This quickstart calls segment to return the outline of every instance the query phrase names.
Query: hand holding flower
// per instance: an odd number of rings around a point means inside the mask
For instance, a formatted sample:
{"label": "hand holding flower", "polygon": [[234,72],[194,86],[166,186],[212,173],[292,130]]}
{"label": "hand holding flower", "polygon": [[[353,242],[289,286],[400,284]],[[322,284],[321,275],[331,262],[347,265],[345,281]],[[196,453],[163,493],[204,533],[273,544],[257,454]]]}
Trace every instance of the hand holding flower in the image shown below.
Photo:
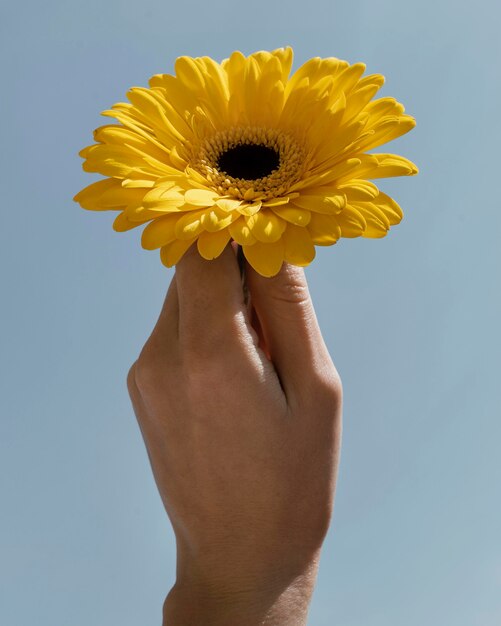
{"label": "hand holding flower", "polygon": [[238,265],[231,245],[213,262],[204,261],[194,248],[189,249],[178,266],[156,326],[128,376],[129,389],[161,496],[175,532],[178,551],[177,580],[164,605],[165,626],[224,625],[250,626],[265,623],[304,626],[316,575],[320,551],[331,518],[341,433],[341,385],[319,330],[302,269],[285,265],[275,278],[266,279],[248,267],[250,307],[245,304]]}

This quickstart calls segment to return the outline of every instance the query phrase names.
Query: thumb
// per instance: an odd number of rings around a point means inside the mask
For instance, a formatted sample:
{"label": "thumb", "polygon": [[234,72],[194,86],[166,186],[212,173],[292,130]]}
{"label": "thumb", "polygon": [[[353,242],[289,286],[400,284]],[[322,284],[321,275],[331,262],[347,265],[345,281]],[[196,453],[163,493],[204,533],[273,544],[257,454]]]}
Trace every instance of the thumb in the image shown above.
{"label": "thumb", "polygon": [[311,398],[317,382],[324,372],[330,371],[332,364],[318,324],[303,268],[285,263],[278,274],[270,278],[261,276],[247,264],[247,284],[253,306],[257,315],[271,359],[276,369],[288,400],[300,401],[302,397]]}

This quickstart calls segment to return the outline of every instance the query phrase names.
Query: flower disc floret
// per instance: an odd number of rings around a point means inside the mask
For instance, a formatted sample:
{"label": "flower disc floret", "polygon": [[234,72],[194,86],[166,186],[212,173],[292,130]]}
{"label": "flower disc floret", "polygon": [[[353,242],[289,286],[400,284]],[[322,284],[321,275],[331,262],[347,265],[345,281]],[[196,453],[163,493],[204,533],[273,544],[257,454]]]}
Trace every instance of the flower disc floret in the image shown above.
{"label": "flower disc floret", "polygon": [[[190,165],[202,175],[219,194],[232,196],[244,200],[268,200],[285,194],[292,185],[300,180],[306,164],[306,148],[290,134],[277,129],[257,127],[236,127],[216,133],[213,137],[207,138],[198,146],[194,147],[192,159]],[[225,155],[231,155],[232,151],[244,146],[251,146],[259,149],[250,151],[248,169],[259,169],[260,163],[253,163],[254,160],[268,150],[276,155],[277,165],[267,175],[256,178],[235,177],[220,167]],[[231,166],[231,158],[226,161]]]}

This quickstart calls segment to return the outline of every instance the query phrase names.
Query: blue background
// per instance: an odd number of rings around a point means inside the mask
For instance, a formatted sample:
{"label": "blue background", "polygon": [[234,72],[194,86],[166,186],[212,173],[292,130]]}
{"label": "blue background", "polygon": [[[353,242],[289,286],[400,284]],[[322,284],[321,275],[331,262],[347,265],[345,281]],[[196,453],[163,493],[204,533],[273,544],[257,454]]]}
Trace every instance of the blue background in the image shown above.
{"label": "blue background", "polygon": [[500,204],[499,200],[500,8],[494,1],[460,2],[442,0],[414,3],[389,0],[279,2],[256,0],[247,4],[218,0],[205,3],[114,0],[29,2],[0,8],[0,163],[3,219],[0,230],[1,314],[0,386],[0,624],[7,626],[132,626],[160,623],[161,604],[174,579],[175,546],[125,387],[125,376],[156,320],[171,275],[154,254],[139,248],[139,229],[118,236],[110,227],[114,214],[83,212],[71,197],[95,178],[82,172],[77,150],[92,142],[91,130],[107,121],[98,114],[155,73],[171,71],[175,56],[207,54],[221,60],[237,48],[246,53],[291,44],[295,50],[295,67],[316,54],[366,62],[368,73],[381,72],[388,78],[382,94],[396,96],[417,119],[417,129],[387,147],[414,160],[422,170],[417,178],[382,181],[382,188],[402,203],[406,219],[383,240],[347,240],[321,251],[307,275],[325,337],[343,379],[345,391],[345,433],[335,517],[325,545],[309,623],[315,626],[497,626],[501,623],[500,372]]}

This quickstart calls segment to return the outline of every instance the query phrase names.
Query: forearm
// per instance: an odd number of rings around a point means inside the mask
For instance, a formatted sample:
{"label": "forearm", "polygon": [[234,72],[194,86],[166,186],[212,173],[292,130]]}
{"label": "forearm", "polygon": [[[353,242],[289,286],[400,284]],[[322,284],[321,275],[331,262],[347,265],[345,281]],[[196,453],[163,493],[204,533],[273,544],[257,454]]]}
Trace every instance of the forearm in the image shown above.
{"label": "forearm", "polygon": [[270,580],[263,576],[261,580],[245,579],[245,573],[228,585],[207,583],[201,584],[183,583],[178,581],[170,591],[164,604],[163,617],[163,626],[255,626],[305,626],[307,622],[307,615],[318,571],[318,562],[314,561],[301,572],[279,579]]}

